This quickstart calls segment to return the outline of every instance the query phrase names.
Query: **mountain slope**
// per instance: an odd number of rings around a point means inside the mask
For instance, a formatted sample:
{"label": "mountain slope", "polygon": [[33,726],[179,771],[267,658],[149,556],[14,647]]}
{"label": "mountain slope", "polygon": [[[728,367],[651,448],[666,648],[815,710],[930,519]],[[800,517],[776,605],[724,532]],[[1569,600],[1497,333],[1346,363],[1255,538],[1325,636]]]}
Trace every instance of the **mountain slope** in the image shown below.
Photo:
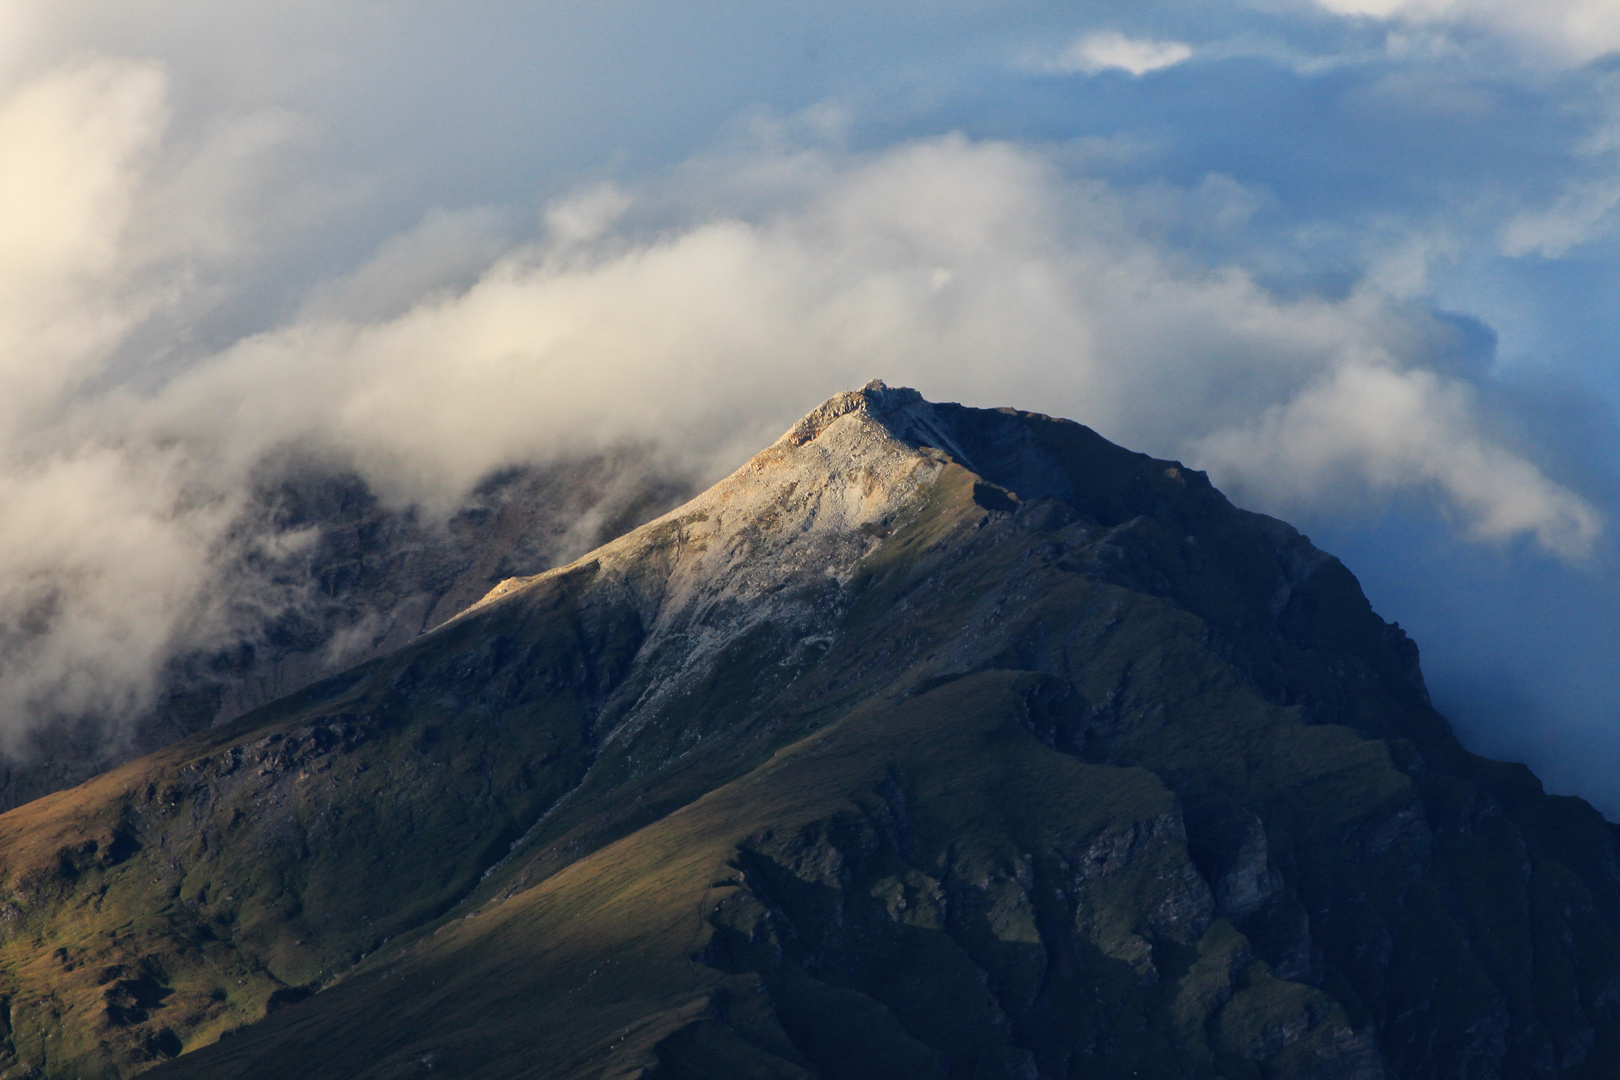
{"label": "mountain slope", "polygon": [[[667,510],[690,494],[690,484],[658,473],[644,454],[625,448],[611,453],[494,474],[467,496],[446,523],[422,521],[415,510],[384,505],[360,477],[325,462],[294,457],[266,462],[244,509],[215,553],[217,577],[230,588],[230,599],[216,619],[224,624],[204,646],[176,649],[160,672],[154,703],[134,716],[61,715],[32,724],[14,751],[0,751],[0,809],[7,809],[75,784],[124,761],[257,707],[365,660],[400,647],[473,602],[501,578],[554,566]],[[27,664],[8,654],[3,662]]]}
{"label": "mountain slope", "polygon": [[692,502],[563,568],[506,583],[455,620],[399,652],[0,819],[0,879],[8,893],[0,967],[15,1074],[124,1076],[174,1056],[153,1077],[1023,1076],[1352,1077],[1610,1076],[1620,1055],[1620,870],[1614,830],[1581,801],[1546,797],[1526,770],[1466,754],[1427,703],[1412,643],[1373,613],[1349,572],[1283,523],[1235,509],[1198,473],[1117,448],[1079,425],[1026,413],[965,409],[878,384],[832,399],[738,472]]}

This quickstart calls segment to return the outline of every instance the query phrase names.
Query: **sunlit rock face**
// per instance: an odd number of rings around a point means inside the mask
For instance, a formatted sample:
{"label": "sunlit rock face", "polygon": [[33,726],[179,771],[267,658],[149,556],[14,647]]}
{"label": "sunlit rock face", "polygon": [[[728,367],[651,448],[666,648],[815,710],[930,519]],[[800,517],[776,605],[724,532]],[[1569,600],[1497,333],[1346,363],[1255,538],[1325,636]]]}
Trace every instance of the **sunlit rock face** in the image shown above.
{"label": "sunlit rock face", "polygon": [[1118,448],[1079,424],[1011,410],[970,410],[876,383],[830,400],[736,472],[692,501],[552,571],[509,578],[420,640],[0,819],[0,992],[10,1004],[5,1066],[54,1076],[257,1077],[893,1077],[1416,1078],[1598,1075],[1620,1052],[1620,867],[1613,828],[1582,802],[1545,796],[1527,770],[1467,755],[1428,703],[1411,641],[1372,612],[1350,572],[1284,523],[1234,508],[1200,473]]}

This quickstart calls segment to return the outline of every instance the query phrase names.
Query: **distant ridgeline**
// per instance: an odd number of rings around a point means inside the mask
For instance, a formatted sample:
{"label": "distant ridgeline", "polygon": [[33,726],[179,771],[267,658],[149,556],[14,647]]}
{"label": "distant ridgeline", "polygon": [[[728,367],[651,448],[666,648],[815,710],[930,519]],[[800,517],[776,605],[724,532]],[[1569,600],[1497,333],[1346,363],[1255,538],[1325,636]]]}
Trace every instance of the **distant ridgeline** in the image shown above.
{"label": "distant ridgeline", "polygon": [[0,818],[0,993],[7,1007],[0,1076],[204,1078],[940,1078],[1593,1078],[1620,1075],[1620,869],[1615,830],[1581,800],[1546,796],[1528,770],[1467,754],[1428,703],[1412,642],[1373,613],[1350,572],[1282,522],[1234,508],[1200,473],[1118,448],[1081,425],[1027,413],[968,409],[876,384],[833,398],[708,493],[563,567],[503,583],[449,623],[391,653]]}
{"label": "distant ridgeline", "polygon": [[354,664],[399,647],[465,607],[503,576],[544,569],[644,522],[690,496],[691,484],[659,473],[646,455],[630,450],[496,473],[473,491],[447,523],[424,522],[414,511],[382,504],[358,476],[319,461],[286,456],[264,463],[244,511],[224,541],[218,575],[227,629],[200,647],[182,649],[170,658],[159,675],[156,702],[136,717],[58,716],[33,725],[14,754],[0,754],[0,811],[78,783],[121,762],[292,692]]}

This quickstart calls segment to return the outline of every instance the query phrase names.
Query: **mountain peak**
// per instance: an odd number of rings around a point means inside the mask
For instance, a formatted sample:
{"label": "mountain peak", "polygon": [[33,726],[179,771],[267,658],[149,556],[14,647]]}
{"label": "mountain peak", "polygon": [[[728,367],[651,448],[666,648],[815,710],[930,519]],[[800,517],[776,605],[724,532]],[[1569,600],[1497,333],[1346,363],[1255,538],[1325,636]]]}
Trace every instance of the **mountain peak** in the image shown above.
{"label": "mountain peak", "polygon": [[816,438],[832,423],[843,416],[859,411],[876,418],[924,401],[920,392],[910,388],[891,388],[882,379],[873,379],[858,390],[840,392],[809,412],[778,440],[777,445],[799,446]]}
{"label": "mountain peak", "polygon": [[[1364,653],[1392,694],[1425,698],[1414,645],[1373,613],[1352,574],[1287,524],[1233,507],[1198,470],[1121,448],[1077,422],[1009,408],[985,409],[926,400],[919,391],[876,381],[832,396],[739,469],[683,505],[565,566],[528,578],[505,580],[457,620],[582,573],[635,597],[646,654],[680,659],[658,666],[610,739],[635,730],[705,678],[738,641],[763,633],[800,645],[828,640],[857,597],[857,579],[891,560],[914,557],[906,549],[926,519],[933,546],[995,542],[1007,534],[1053,533],[1088,550],[1085,573],[1190,605],[1237,654],[1253,649],[1252,676],[1278,697],[1313,692],[1290,688],[1269,644],[1241,626],[1283,624],[1301,641],[1325,634],[1312,609],[1332,597],[1337,641]],[[1215,599],[1204,564],[1209,559],[1229,568]],[[1152,559],[1119,559],[1112,553],[1147,546],[1160,549]],[[777,660],[791,669],[803,660],[796,654]]]}
{"label": "mountain peak", "polygon": [[[579,566],[618,567],[639,566],[655,553],[671,549],[654,561],[669,564],[666,586],[673,596],[687,596],[687,585],[704,588],[717,581],[742,594],[782,592],[780,576],[814,565],[816,574],[841,579],[873,546],[875,523],[894,513],[951,460],[917,438],[935,407],[912,388],[890,388],[878,379],[860,389],[837,394],[806,415],[777,441],[694,499],[570,564],[535,576],[504,580],[456,620],[548,579],[575,572]],[[657,606],[667,614],[670,596],[663,596]],[[788,556],[793,567],[782,566],[781,556]],[[744,583],[758,580],[757,591]]]}
{"label": "mountain peak", "polygon": [[741,468],[686,504],[555,571],[515,580],[411,646],[0,820],[0,995],[12,1004],[0,1064],[62,1076],[127,1075],[183,1049],[157,1076],[219,1080],[280,1077],[508,1076],[1068,1077],[1076,1067],[1118,1076],[1346,1080],[1464,1075],[1479,1061],[1505,1061],[1504,1073],[1575,1075],[1620,1047],[1620,844],[1589,806],[1545,797],[1528,771],[1466,754],[1423,695],[1414,646],[1372,611],[1350,572],[1284,523],[1231,506],[1197,471],[1118,447],[1077,423],[1010,409],[972,409],[877,383],[833,397]]}

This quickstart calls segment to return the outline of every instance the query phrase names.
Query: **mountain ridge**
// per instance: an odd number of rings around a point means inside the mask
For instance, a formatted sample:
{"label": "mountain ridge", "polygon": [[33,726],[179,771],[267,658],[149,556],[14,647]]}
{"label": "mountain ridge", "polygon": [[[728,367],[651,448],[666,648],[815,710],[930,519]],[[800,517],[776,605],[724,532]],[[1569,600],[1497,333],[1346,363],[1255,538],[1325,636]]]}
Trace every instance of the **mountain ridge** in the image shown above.
{"label": "mountain ridge", "polygon": [[50,714],[37,718],[0,758],[0,811],[71,786],[125,761],[253,709],[374,656],[393,651],[470,602],[512,569],[548,567],[614,536],[690,495],[692,486],[633,447],[609,453],[494,473],[463,498],[447,521],[423,521],[414,509],[385,505],[360,477],[327,460],[289,452],[272,455],[257,468],[245,505],[210,557],[227,599],[213,615],[222,625],[206,640],[175,644],[156,675],[153,701],[130,716]]}
{"label": "mountain ridge", "polygon": [[10,1006],[4,1050],[16,1075],[189,1077],[584,1076],[1025,1076],[1301,1077],[1604,1076],[1620,1042],[1620,873],[1614,828],[1579,800],[1548,798],[1526,769],[1468,755],[1427,701],[1413,644],[1373,612],[1349,571],[1284,523],[1235,508],[1198,472],[1116,447],[1081,425],[1014,410],[970,410],[876,383],[835,397],[702,496],[563,567],[502,585],[408,647],[0,820],[0,993]]}

